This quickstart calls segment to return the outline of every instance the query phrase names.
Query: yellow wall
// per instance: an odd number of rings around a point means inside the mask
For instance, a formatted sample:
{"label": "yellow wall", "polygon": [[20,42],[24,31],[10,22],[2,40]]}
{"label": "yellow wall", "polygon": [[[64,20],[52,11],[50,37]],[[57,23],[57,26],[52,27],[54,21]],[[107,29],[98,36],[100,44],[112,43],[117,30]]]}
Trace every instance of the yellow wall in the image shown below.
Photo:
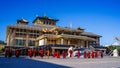
{"label": "yellow wall", "polygon": [[0,45],[0,50],[6,46],[4,45]]}

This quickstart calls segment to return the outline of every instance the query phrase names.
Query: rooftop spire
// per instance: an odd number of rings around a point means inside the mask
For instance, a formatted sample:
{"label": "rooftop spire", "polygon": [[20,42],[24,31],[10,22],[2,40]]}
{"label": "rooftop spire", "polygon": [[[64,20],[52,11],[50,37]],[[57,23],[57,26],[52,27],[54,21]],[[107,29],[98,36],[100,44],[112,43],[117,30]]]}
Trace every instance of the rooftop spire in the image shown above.
{"label": "rooftop spire", "polygon": [[25,17],[22,17],[22,21],[27,22],[29,22],[23,18]]}

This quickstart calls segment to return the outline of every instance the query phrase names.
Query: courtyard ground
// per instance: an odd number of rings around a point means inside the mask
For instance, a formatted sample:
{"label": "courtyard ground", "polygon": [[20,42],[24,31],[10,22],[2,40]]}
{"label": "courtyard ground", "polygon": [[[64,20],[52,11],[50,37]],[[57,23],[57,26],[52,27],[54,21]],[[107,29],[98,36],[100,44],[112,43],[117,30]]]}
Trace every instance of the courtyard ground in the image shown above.
{"label": "courtyard ground", "polygon": [[2,56],[0,58],[0,68],[120,68],[120,57],[116,57],[104,56],[104,58],[91,59],[87,59],[81,58],[80,59],[74,58],[68,58],[64,59],[60,58],[60,59],[50,57],[49,60],[46,56],[44,59],[41,59],[39,56],[34,58],[33,56],[33,58],[25,57],[15,58],[17,57],[6,58]]}

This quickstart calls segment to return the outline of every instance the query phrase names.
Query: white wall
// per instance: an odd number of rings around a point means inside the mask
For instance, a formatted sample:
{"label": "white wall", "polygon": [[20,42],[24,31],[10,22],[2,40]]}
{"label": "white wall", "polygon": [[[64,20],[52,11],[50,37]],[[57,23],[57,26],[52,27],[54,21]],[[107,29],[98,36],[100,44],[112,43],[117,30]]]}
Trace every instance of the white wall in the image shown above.
{"label": "white wall", "polygon": [[45,43],[44,39],[40,40],[39,41],[39,46],[44,45],[44,41]]}

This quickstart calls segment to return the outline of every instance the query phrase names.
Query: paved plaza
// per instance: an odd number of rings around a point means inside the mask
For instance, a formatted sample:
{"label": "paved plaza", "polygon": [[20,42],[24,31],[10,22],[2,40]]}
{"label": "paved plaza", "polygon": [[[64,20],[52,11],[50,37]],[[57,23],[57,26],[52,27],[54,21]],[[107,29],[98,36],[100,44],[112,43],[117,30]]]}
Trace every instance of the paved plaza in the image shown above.
{"label": "paved plaza", "polygon": [[104,58],[100,59],[102,58],[94,59],[89,59],[79,58],[81,59],[73,58],[68,58],[64,59],[60,58],[60,59],[50,57],[50,58],[49,60],[46,56],[44,59],[42,59],[39,57],[33,58],[35,57],[31,58],[27,57],[22,57],[18,58],[14,57],[8,58],[0,57],[0,68],[120,68],[120,57],[116,57],[104,56]]}

